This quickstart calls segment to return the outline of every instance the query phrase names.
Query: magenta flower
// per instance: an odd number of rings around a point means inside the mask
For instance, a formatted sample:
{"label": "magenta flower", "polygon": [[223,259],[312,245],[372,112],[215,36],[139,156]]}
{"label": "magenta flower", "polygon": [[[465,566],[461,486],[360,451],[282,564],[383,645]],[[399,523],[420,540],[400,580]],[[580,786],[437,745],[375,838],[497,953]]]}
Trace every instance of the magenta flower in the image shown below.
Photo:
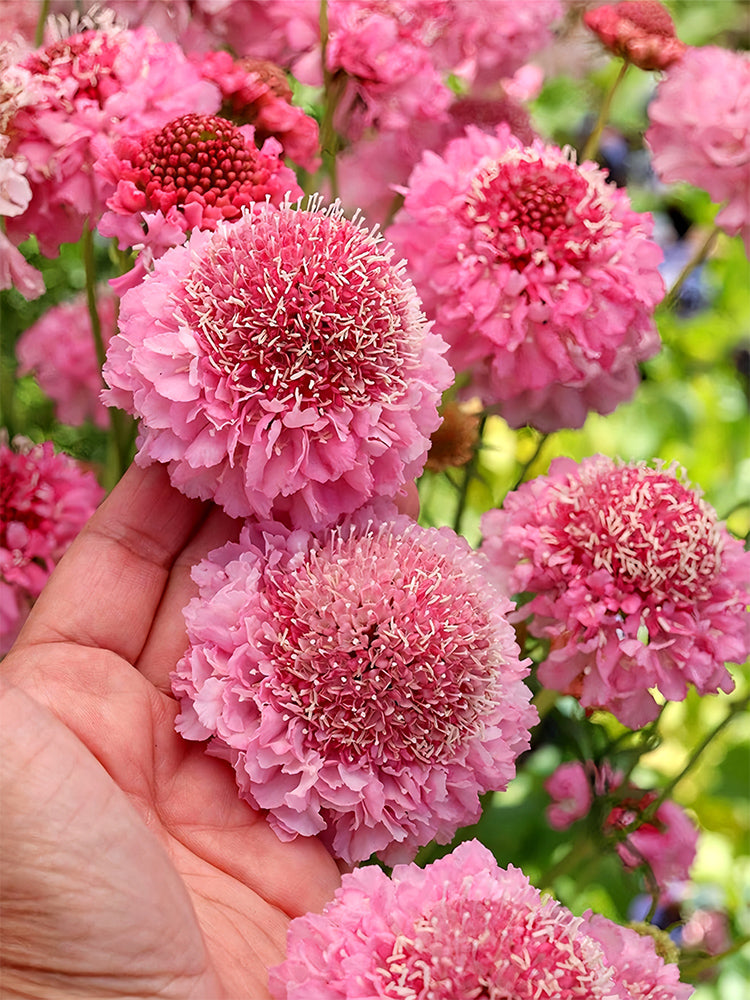
{"label": "magenta flower", "polygon": [[627,726],[637,728],[656,718],[658,708],[648,689],[657,688],[667,700],[683,700],[691,683],[701,695],[734,689],[724,662],[742,662],[750,651],[750,556],[717,520],[715,512],[685,480],[679,469],[622,463],[597,455],[577,464],[567,459],[555,459],[547,475],[525,484],[507,497],[503,509],[488,512],[483,517],[484,549],[507,594],[530,592],[533,596],[515,616],[528,618],[531,634],[550,639],[549,653],[539,668],[538,677],[544,686],[576,696],[584,707],[609,709]]}
{"label": "magenta flower", "polygon": [[318,124],[314,119],[292,103],[292,90],[282,69],[270,61],[248,57],[238,60],[233,59],[230,53],[222,50],[191,57],[203,76],[216,84],[222,92],[222,114],[233,121],[254,126],[257,143],[261,143],[271,136],[280,143],[286,156],[307,170],[313,172],[320,166]]}
{"label": "magenta flower", "polygon": [[354,863],[376,854],[387,863],[413,858],[418,848],[435,838],[442,844],[480,815],[479,793],[504,789],[514,774],[517,755],[529,746],[529,728],[538,718],[523,680],[527,672],[505,614],[513,607],[487,582],[485,560],[449,529],[424,529],[382,502],[379,507],[365,507],[335,527],[314,535],[270,522],[246,525],[239,542],[215,551],[193,571],[201,592],[185,610],[190,647],[173,675],[173,689],[182,706],[177,728],[187,739],[211,740],[207,749],[233,763],[241,798],[268,812],[269,822],[283,840],[319,834],[335,856]]}
{"label": "magenta flower", "polygon": [[[108,427],[108,411],[99,398],[103,388],[103,384],[85,293],[52,307],[21,335],[16,345],[16,354],[19,364],[19,375],[33,374],[42,390],[55,403],[55,415],[60,422],[78,427],[88,420],[103,428]],[[107,290],[98,296],[97,303],[103,341],[107,344],[116,331],[116,300]]]}
{"label": "magenta flower", "polygon": [[45,256],[55,256],[63,242],[74,242],[80,237],[86,218],[91,226],[105,208],[101,179],[91,170],[94,162],[117,137],[155,128],[185,112],[213,113],[221,103],[218,88],[202,78],[176,45],[163,43],[149,28],[131,30],[114,28],[85,31],[53,42],[25,56],[20,66],[31,74],[37,100],[15,113],[10,126],[11,154],[25,157],[28,162],[27,176],[34,194],[26,212],[8,221],[7,234],[16,243],[34,233]]}
{"label": "magenta flower", "polygon": [[678,39],[670,13],[659,0],[623,0],[617,3],[605,5],[586,11],[583,16],[583,23],[595,33],[610,51],[644,70],[663,70],[683,56],[687,46]]}
{"label": "magenta flower", "polygon": [[14,448],[0,441],[0,656],[8,651],[23,623],[33,602],[40,594],[55,565],[93,512],[105,493],[92,475],[66,454],[55,454],[51,441],[35,446],[30,442],[16,440]]}
{"label": "magenta flower", "polygon": [[[274,139],[267,139],[260,150],[255,144],[253,126],[238,127],[218,116],[190,114],[179,117],[156,130],[118,140],[113,151],[96,161],[95,170],[115,189],[97,229],[104,235],[118,238],[120,249],[146,246],[156,258],[170,246],[182,243],[191,229],[215,229],[219,221],[236,221],[244,208],[255,202],[268,201],[278,207],[287,195],[295,200],[303,195],[294,172],[283,163],[281,145]],[[165,238],[165,229],[173,235]]]}
{"label": "magenta flower", "polygon": [[405,1000],[463,1000],[481,998],[527,1000],[553,996],[557,1000],[687,1000],[693,988],[680,983],[677,966],[664,962],[654,951],[653,940],[598,916],[577,917],[551,897],[543,898],[517,867],[500,868],[491,853],[477,841],[467,841],[447,856],[422,869],[413,864],[396,866],[390,878],[378,867],[368,865],[342,877],[342,886],[321,914],[308,914],[291,921],[286,962],[270,970],[270,989],[273,1000],[360,1000],[382,998]]}
{"label": "magenta flower", "polygon": [[666,183],[684,181],[707,191],[713,201],[724,204],[715,221],[730,235],[740,234],[750,254],[750,58],[746,53],[710,46],[689,49],[678,63],[671,66],[659,85],[648,110],[650,125],[645,137],[653,155],[653,167],[659,178]]}
{"label": "magenta flower", "polygon": [[441,355],[446,345],[429,330],[413,287],[382,238],[343,216],[338,206],[319,211],[315,201],[307,211],[253,204],[236,223],[219,223],[215,232],[194,231],[186,245],[174,248],[156,261],[154,272],[122,298],[119,335],[111,341],[104,373],[110,388],[104,399],[141,418],[138,463],[167,462],[173,484],[190,496],[215,499],[231,516],[286,517],[302,528],[331,522],[375,496],[391,496],[422,471],[432,431],[439,425],[437,405],[453,374]]}
{"label": "magenta flower", "polygon": [[440,157],[427,151],[410,176],[403,207],[387,234],[409,262],[409,270],[436,330],[450,343],[449,359],[457,371],[467,370],[472,376],[468,391],[499,411],[514,428],[529,423],[545,431],[581,426],[589,409],[606,414],[632,395],[639,380],[637,364],[660,349],[652,313],[663,294],[663,282],[657,270],[662,251],[649,239],[653,225],[650,215],[632,212],[626,194],[607,182],[605,173],[592,163],[576,165],[570,153],[537,141],[526,147],[501,125],[493,136],[469,126],[464,137],[450,142]]}

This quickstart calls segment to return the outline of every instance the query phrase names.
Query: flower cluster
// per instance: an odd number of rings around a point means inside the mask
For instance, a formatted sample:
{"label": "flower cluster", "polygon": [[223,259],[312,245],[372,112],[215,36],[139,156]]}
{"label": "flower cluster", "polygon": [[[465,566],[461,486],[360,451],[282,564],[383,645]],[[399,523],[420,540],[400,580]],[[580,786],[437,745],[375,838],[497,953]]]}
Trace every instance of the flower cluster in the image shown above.
{"label": "flower cluster", "polygon": [[677,966],[664,962],[655,951],[653,940],[596,915],[575,916],[552,898],[543,898],[517,867],[500,868],[491,853],[476,841],[469,841],[423,870],[414,865],[396,866],[390,878],[378,867],[367,867],[343,876],[341,887],[321,915],[311,914],[292,921],[286,962],[271,971],[270,985],[274,1000],[343,1000],[363,996],[442,1000],[479,996],[525,1000],[546,996],[575,1000],[687,1000],[693,988],[679,983]]}
{"label": "flower cluster", "polygon": [[26,617],[30,605],[40,594],[55,565],[91,515],[104,494],[92,473],[64,454],[56,454],[50,442],[34,446],[30,442],[16,441],[13,446],[0,441],[0,656],[8,651]]}
{"label": "flower cluster", "polygon": [[548,474],[524,485],[507,497],[502,510],[489,511],[483,516],[484,550],[507,594],[531,593],[531,599],[515,614],[520,620],[528,617],[531,634],[549,639],[549,651],[538,672],[539,680],[550,688],[577,696],[583,706],[609,709],[626,725],[637,728],[656,718],[659,709],[649,689],[657,688],[668,700],[683,700],[691,683],[701,694],[734,689],[725,661],[740,662],[750,653],[750,553],[720,525],[713,510],[674,468],[621,463],[599,455],[577,464],[563,457],[552,462]]}
{"label": "flower cluster", "polygon": [[[644,792],[629,783],[624,785],[624,774],[614,770],[605,762],[598,766],[591,762],[574,761],[561,764],[545,782],[545,788],[552,799],[547,811],[548,822],[554,829],[565,830],[573,823],[589,814],[595,798],[609,797],[602,823],[602,833],[616,842],[616,850],[626,868],[635,869],[645,865],[649,876],[662,891],[666,891],[671,883],[686,881],[696,853],[698,831],[689,817],[677,803],[666,799],[653,810],[657,795],[653,792]],[[644,817],[651,806],[653,814],[649,820]]]}
{"label": "flower cluster", "polygon": [[459,827],[479,818],[479,793],[505,787],[514,774],[516,757],[529,745],[529,728],[537,717],[522,679],[527,673],[506,615],[511,605],[487,583],[486,567],[464,539],[445,529],[421,529],[409,518],[379,508],[364,508],[335,528],[314,535],[269,522],[246,526],[239,541],[214,552],[193,571],[201,592],[185,610],[190,649],[177,668],[172,684],[182,706],[177,728],[189,739],[211,739],[210,752],[228,758],[235,767],[240,792],[251,804],[268,810],[271,824],[283,839],[319,833],[336,856],[352,863],[376,853],[387,863],[413,858],[418,848],[433,839],[447,843]]}

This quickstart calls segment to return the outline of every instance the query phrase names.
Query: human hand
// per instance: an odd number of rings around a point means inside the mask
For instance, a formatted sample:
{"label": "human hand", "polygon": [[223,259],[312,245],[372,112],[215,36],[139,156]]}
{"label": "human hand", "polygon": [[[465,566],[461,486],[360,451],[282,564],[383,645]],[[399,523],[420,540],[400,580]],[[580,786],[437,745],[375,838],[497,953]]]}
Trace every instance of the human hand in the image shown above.
{"label": "human hand", "polygon": [[178,707],[170,693],[169,675],[187,645],[182,610],[194,592],[189,569],[208,552],[238,534],[240,525],[215,508],[188,499],[171,488],[164,468],[130,469],[61,561],[11,652],[0,666],[0,723],[4,735],[0,789],[4,805],[0,833],[0,967],[3,998],[187,998],[194,1000],[268,1000],[267,968],[283,960],[287,926],[291,917],[322,908],[339,883],[337,866],[316,838],[281,843],[260,814],[238,799],[233,772],[225,763],[207,756],[202,745],[184,741],[173,729]]}

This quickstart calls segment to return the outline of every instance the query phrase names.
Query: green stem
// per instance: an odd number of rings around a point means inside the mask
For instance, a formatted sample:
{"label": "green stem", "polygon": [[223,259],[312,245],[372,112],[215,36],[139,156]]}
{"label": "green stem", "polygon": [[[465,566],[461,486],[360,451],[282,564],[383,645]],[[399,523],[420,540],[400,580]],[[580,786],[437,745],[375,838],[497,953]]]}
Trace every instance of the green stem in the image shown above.
{"label": "green stem", "polygon": [[643,814],[644,818],[649,818],[654,815],[658,808],[671,794],[674,789],[693,768],[701,756],[715,738],[719,735],[735,716],[746,710],[750,704],[750,694],[732,704],[726,716],[703,740],[693,751],[686,765],[678,775],[672,779],[662,791],[657,799],[647,807]]}
{"label": "green stem", "polygon": [[544,445],[550,436],[550,433],[543,433],[539,439],[532,455],[522,467],[519,473],[517,480],[511,488],[510,492],[517,490],[524,481],[529,470],[538,459]]}
{"label": "green stem", "polygon": [[478,441],[477,446],[470,460],[464,467],[464,475],[459,494],[458,501],[454,518],[454,531],[459,534],[467,503],[469,486],[474,476],[478,460],[478,454],[482,444],[482,440],[486,424],[487,418],[486,414],[481,417],[478,433]]}
{"label": "green stem", "polygon": [[339,143],[339,138],[334,125],[334,116],[346,84],[346,77],[341,73],[332,74],[327,67],[327,50],[329,34],[327,0],[320,0],[319,24],[320,28],[322,69],[324,85],[324,99],[325,103],[323,119],[320,128],[320,145],[325,171],[330,179],[332,199],[338,198],[338,184],[336,159]]}
{"label": "green stem", "polygon": [[593,130],[589,136],[580,157],[580,162],[593,159],[597,154],[602,133],[609,118],[609,114],[614,96],[626,74],[630,64],[623,60],[619,73],[610,89],[606,95],[602,104],[597,122]]}
{"label": "green stem", "polygon": [[703,243],[684,267],[671,287],[660,305],[661,308],[670,309],[676,304],[679,294],[685,282],[694,269],[702,264],[708,256],[721,230],[716,224]]}
{"label": "green stem", "polygon": [[[96,272],[93,232],[86,221],[84,228],[82,242],[82,252],[86,281],[86,299],[100,375],[106,359],[106,349],[102,333],[101,322],[97,307]],[[104,478],[104,484],[107,489],[111,489],[121,477],[129,463],[130,437],[129,429],[123,420],[123,414],[114,407],[108,409],[111,433],[108,437],[107,460]]]}
{"label": "green stem", "polygon": [[50,0],[43,0],[43,1],[40,7],[40,11],[36,26],[34,42],[35,47],[40,47],[44,39],[44,28],[49,11]]}
{"label": "green stem", "polygon": [[745,934],[741,937],[726,950],[716,955],[704,955],[693,957],[688,955],[681,959],[679,964],[681,980],[686,981],[694,980],[701,974],[742,949],[750,942],[750,935]]}

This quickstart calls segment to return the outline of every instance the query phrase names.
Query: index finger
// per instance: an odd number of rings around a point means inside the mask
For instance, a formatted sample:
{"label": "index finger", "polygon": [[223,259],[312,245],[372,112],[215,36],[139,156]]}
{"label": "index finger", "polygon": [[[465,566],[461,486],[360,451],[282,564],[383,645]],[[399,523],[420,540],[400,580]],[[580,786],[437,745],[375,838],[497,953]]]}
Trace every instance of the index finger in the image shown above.
{"label": "index finger", "polygon": [[210,510],[212,505],[185,497],[170,485],[167,470],[160,464],[143,469],[132,465],[78,536],[53,573],[21,633],[17,645],[64,641],[108,649],[134,664],[142,650],[174,562]]}

